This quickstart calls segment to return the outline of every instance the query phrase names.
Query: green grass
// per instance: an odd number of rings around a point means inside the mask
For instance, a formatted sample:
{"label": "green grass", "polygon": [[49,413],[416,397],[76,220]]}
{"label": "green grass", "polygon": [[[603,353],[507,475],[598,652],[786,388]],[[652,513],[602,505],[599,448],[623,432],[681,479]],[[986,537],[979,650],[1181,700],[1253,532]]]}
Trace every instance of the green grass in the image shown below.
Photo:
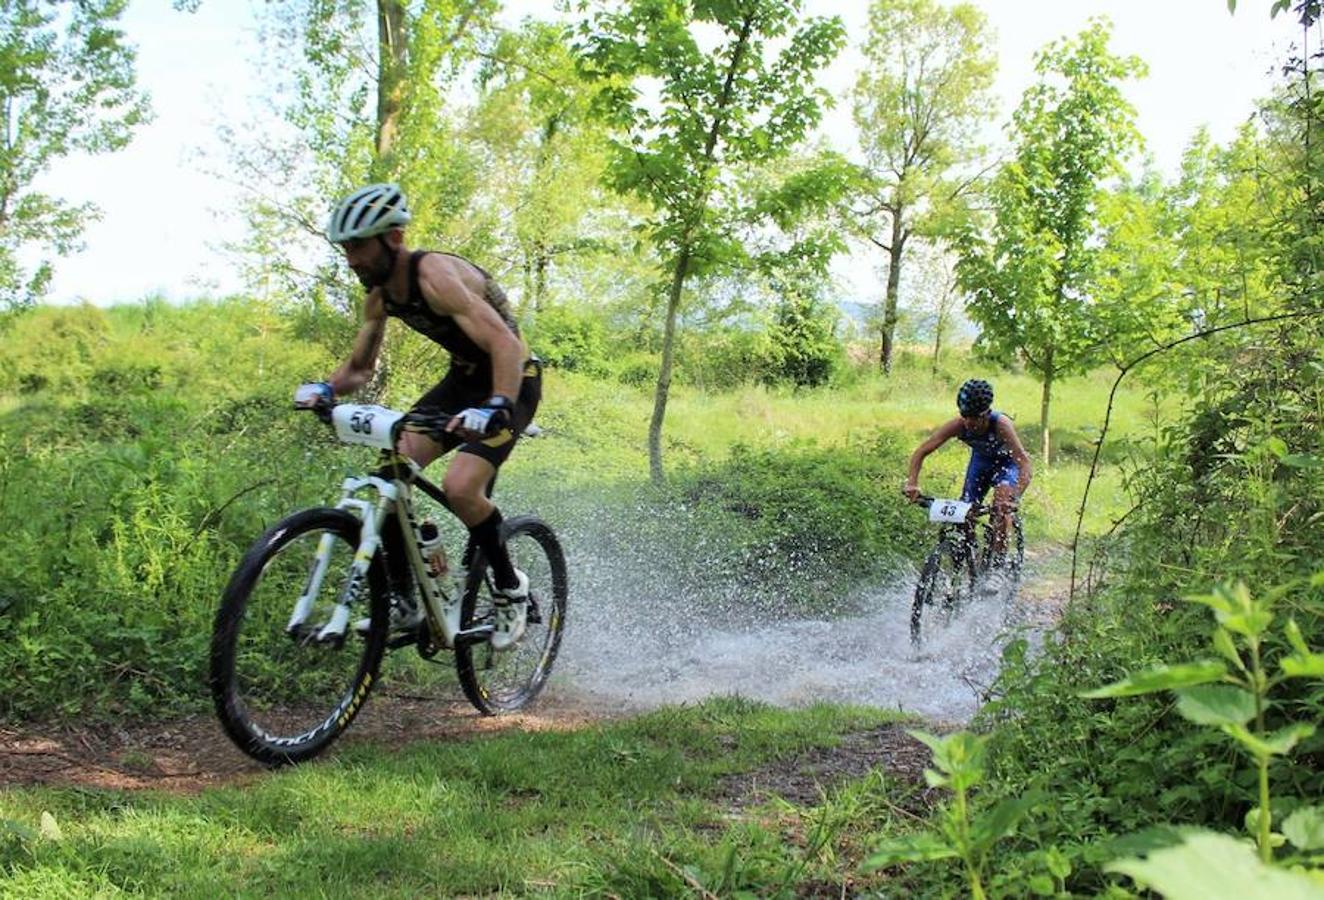
{"label": "green grass", "polygon": [[[13,789],[0,792],[0,876],[8,873],[7,896],[67,896],[137,892],[183,896],[445,896],[510,893],[665,895],[686,894],[686,880],[766,891],[791,877],[851,878],[858,857],[806,853],[780,829],[803,832],[826,816],[834,820],[833,837],[861,849],[879,823],[879,808],[899,790],[879,776],[828,795],[817,809],[793,811],[774,802],[748,813],[731,815],[718,789],[719,779],[837,742],[839,734],[876,726],[894,718],[883,711],[819,706],[792,713],[737,699],[716,699],[697,707],[669,708],[632,720],[569,732],[506,733],[453,744],[415,744],[393,752],[360,746],[342,750],[327,760],[195,796],[70,789]],[[60,832],[58,839],[40,835],[42,812],[52,814]]]}

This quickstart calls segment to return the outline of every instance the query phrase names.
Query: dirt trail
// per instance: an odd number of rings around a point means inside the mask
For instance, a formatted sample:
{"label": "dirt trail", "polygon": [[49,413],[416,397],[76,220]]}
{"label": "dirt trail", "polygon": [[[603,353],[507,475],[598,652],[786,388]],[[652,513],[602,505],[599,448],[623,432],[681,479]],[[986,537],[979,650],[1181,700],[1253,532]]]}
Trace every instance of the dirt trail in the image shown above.
{"label": "dirt trail", "polygon": [[[132,791],[151,790],[190,794],[211,787],[242,784],[262,778],[269,770],[242,755],[222,732],[213,716],[197,716],[165,722],[104,729],[40,728],[26,730],[0,729],[0,787],[65,786]],[[717,800],[731,815],[776,796],[797,804],[812,805],[831,787],[879,768],[893,779],[921,787],[906,803],[916,808],[928,802],[928,792],[922,789],[922,775],[929,751],[899,726],[885,726],[845,736],[837,747],[817,749],[796,757],[772,762],[752,772],[726,778],[718,785]],[[534,731],[582,729],[624,714],[624,710],[588,709],[580,699],[549,697],[531,712],[499,717],[481,717],[467,704],[394,697],[388,692],[374,697],[337,746],[369,745],[393,749],[415,742],[460,741],[506,730]]]}
{"label": "dirt trail", "polygon": [[[214,716],[202,715],[172,720],[90,728],[62,727],[0,728],[0,787],[23,785],[70,785],[127,790],[160,789],[186,793],[221,784],[240,783],[262,776],[268,769],[244,756],[225,735]],[[548,696],[530,712],[498,717],[482,717],[462,699],[435,701],[394,696],[388,688],[373,697],[338,744],[345,746],[368,744],[384,747],[399,747],[406,743],[466,740],[482,734],[514,729],[524,731],[573,730],[610,717],[614,713],[606,709],[591,711],[570,697]]]}

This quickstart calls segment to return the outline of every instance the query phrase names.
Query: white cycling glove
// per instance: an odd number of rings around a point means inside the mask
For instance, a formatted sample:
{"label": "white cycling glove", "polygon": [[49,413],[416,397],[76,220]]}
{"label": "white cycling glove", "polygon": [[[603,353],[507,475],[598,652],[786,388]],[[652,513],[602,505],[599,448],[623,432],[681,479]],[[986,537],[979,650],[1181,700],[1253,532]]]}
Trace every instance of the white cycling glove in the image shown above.
{"label": "white cycling glove", "polygon": [[334,402],[335,393],[330,384],[323,382],[301,384],[296,390],[294,396],[295,407],[328,407]]}
{"label": "white cycling glove", "polygon": [[492,434],[510,425],[513,412],[513,402],[503,395],[493,395],[483,406],[467,408],[455,416],[452,421],[454,430],[468,431],[481,435]]}

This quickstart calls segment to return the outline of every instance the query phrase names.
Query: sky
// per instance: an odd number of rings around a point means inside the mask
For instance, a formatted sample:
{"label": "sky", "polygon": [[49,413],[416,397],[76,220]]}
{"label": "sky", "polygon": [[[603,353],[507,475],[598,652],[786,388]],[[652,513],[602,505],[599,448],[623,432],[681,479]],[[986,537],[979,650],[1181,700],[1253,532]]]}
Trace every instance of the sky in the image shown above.
{"label": "sky", "polygon": [[[155,117],[122,152],[60,161],[38,183],[41,189],[74,202],[91,201],[102,209],[102,219],[86,229],[84,251],[58,262],[49,300],[60,304],[85,300],[102,305],[160,295],[175,301],[241,291],[242,285],[222,245],[242,236],[238,221],[227,211],[236,207],[237,190],[213,173],[222,166],[217,126],[262,127],[250,104],[265,80],[256,68],[256,37],[250,10],[257,0],[205,0],[196,14],[175,12],[169,0],[132,0],[121,25],[138,49],[139,83],[151,96]],[[1112,52],[1140,56],[1149,66],[1148,77],[1125,87],[1150,155],[1163,174],[1174,174],[1185,145],[1202,124],[1217,141],[1227,141],[1278,80],[1277,68],[1300,33],[1288,15],[1270,20],[1267,0],[1242,0],[1235,16],[1228,13],[1225,0],[975,0],[997,34],[997,122],[1000,129],[1033,79],[1033,54],[1052,40],[1080,32],[1092,16],[1106,15],[1114,25]],[[823,85],[843,101],[826,116],[822,130],[838,145],[853,143],[847,94],[860,60],[852,45],[823,74]],[[835,266],[844,291],[858,301],[871,302],[882,294],[876,259],[863,249]],[[852,43],[862,40],[868,26],[865,0],[804,0],[807,15],[841,15]],[[551,4],[534,0],[508,0],[502,18],[512,23]]]}

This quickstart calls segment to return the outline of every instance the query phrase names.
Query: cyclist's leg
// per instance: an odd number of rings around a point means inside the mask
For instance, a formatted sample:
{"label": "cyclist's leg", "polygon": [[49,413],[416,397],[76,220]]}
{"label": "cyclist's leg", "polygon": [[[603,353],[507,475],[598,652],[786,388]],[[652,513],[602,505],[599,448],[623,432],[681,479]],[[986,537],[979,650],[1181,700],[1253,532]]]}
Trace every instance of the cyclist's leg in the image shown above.
{"label": "cyclist's leg", "polygon": [[1015,488],[1019,481],[1019,468],[1014,462],[1007,462],[1000,466],[992,479],[994,487],[994,509],[991,520],[994,527],[993,552],[999,558],[1004,557],[1007,544],[1007,538],[1011,531],[1013,511],[1016,499]]}
{"label": "cyclist's leg", "polygon": [[968,463],[960,499],[964,502],[975,503],[981,503],[992,482],[991,478],[992,474],[989,466],[984,458],[972,453]]}
{"label": "cyclist's leg", "polygon": [[496,434],[482,440],[462,444],[447,470],[443,483],[443,488],[453,511],[469,529],[471,544],[482,550],[491,567],[494,580],[498,588],[512,588],[519,582],[500,537],[501,513],[490,497],[490,489],[500,467],[509,456],[523,431],[535,413],[541,399],[541,366],[531,362],[526,368],[519,395],[515,401],[511,424]]}
{"label": "cyclist's leg", "polygon": [[[972,453],[968,466],[961,496],[962,501],[971,503],[982,504],[993,482],[996,468],[987,457]],[[976,532],[973,524],[968,524],[965,530],[965,540],[969,551],[973,557],[978,549]]]}
{"label": "cyclist's leg", "polygon": [[[404,538],[398,519],[392,515],[384,525],[382,539],[387,559],[393,561],[388,567],[392,588],[397,596],[407,598],[413,595],[412,576],[408,566],[403,564],[405,557]],[[403,432],[397,444],[397,450],[423,468],[461,443],[458,436],[442,435],[440,441],[420,432]],[[458,380],[449,375],[428,391],[411,407],[410,412],[434,415],[458,412],[462,406],[456,406]],[[394,477],[390,471],[383,473],[383,477]]]}

